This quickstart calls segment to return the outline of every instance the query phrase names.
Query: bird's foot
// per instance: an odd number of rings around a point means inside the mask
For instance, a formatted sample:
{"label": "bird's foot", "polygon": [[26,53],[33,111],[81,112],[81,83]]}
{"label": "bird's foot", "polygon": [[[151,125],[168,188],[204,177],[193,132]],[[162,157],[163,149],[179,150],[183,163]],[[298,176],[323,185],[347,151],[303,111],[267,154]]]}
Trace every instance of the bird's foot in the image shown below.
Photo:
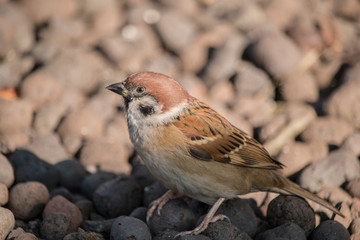
{"label": "bird's foot", "polygon": [[222,214],[215,215],[216,212],[222,203],[225,199],[223,198],[219,198],[212,207],[204,218],[202,222],[194,229],[189,231],[185,231],[181,232],[175,236],[175,238],[187,235],[192,235],[190,234],[196,235],[200,234],[202,232],[208,227],[209,223],[211,223],[215,222],[219,220],[223,220],[225,219],[229,221],[230,223],[230,219],[226,216]]}
{"label": "bird's foot", "polygon": [[194,229],[189,231],[185,231],[178,233],[175,237],[175,238],[187,235],[197,235],[204,231],[208,227],[209,223],[211,223],[215,222],[219,220],[223,220],[225,219],[229,221],[230,223],[230,220],[227,216],[222,214],[218,214],[218,215],[213,216],[210,218],[209,219],[207,215],[202,222]]}
{"label": "bird's foot", "polygon": [[147,212],[146,222],[147,221],[148,223],[150,219],[156,210],[157,210],[158,215],[160,215],[160,213],[163,207],[169,200],[182,197],[185,196],[181,194],[173,191],[172,190],[168,190],[165,194],[160,197],[161,198],[156,199],[150,203],[150,206]]}

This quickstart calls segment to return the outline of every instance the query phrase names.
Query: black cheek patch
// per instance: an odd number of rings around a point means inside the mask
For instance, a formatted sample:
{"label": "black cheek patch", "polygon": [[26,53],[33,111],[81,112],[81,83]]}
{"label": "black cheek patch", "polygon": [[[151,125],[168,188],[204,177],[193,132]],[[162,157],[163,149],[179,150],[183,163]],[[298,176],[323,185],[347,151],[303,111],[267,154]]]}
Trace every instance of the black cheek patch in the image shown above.
{"label": "black cheek patch", "polygon": [[145,116],[146,116],[150,115],[154,113],[154,108],[151,106],[144,105],[140,105],[139,108],[140,112]]}

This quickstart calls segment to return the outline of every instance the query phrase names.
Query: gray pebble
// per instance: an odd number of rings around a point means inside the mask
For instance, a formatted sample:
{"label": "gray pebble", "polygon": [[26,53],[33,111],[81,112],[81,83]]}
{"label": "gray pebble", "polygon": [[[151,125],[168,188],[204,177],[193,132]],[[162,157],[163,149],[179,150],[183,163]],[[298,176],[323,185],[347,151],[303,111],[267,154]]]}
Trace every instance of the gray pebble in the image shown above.
{"label": "gray pebble", "polygon": [[11,189],[10,193],[9,204],[9,208],[14,214],[16,218],[21,219],[26,221],[31,220],[38,216],[42,211],[49,200],[49,194],[48,190],[45,185],[39,182],[27,182],[23,183],[18,183]]}
{"label": "gray pebble", "polygon": [[311,233],[315,226],[315,216],[314,212],[307,202],[303,199],[295,196],[288,196],[280,195],[274,199],[269,203],[267,211],[267,217],[269,224],[273,227],[279,226],[285,223],[294,223],[301,227],[305,232],[307,236]]}
{"label": "gray pebble", "polygon": [[62,196],[70,201],[73,201],[72,196],[69,190],[63,187],[58,187],[54,189],[50,192],[50,198],[52,198],[58,195]]}
{"label": "gray pebble", "polygon": [[149,206],[151,202],[159,198],[167,192],[167,190],[161,183],[157,182],[155,182],[149,186],[144,188],[143,205],[145,206]]}
{"label": "gray pebble", "polygon": [[156,210],[153,215],[150,219],[148,224],[151,231],[154,235],[156,235],[163,231],[167,229],[175,230],[179,232],[194,229],[196,220],[195,216],[191,209],[186,202],[182,199],[174,199],[167,202],[164,206],[160,213],[160,217]]}
{"label": "gray pebble", "polygon": [[339,186],[347,180],[348,181],[360,176],[360,164],[356,156],[350,151],[340,149],[330,153],[329,155],[322,159],[312,164],[303,170],[299,178],[299,184],[305,188],[313,192],[317,192],[326,187]]}
{"label": "gray pebble", "polygon": [[251,236],[250,238],[249,235],[244,232],[243,232],[236,227],[227,221],[225,220],[223,221],[218,221],[214,223],[210,223],[208,227],[202,234],[203,234],[209,237],[210,239],[215,240],[221,240],[225,239],[230,240],[251,240]]}
{"label": "gray pebble", "polygon": [[105,182],[106,182],[114,178],[115,178],[116,175],[113,173],[101,171],[98,172],[93,174],[91,174],[85,177],[81,184],[81,191],[87,198],[92,199],[93,194],[98,187]]}
{"label": "gray pebble", "polygon": [[47,240],[62,240],[65,236],[65,235],[69,233],[71,224],[71,218],[67,215],[63,213],[57,212],[55,212],[45,217],[41,225],[41,230],[40,228],[42,238],[46,239]]}
{"label": "gray pebble", "polygon": [[8,203],[9,198],[9,194],[7,186],[3,183],[0,182],[0,206],[2,206],[6,204],[7,203]]}
{"label": "gray pebble", "polygon": [[321,222],[318,226],[312,233],[309,238],[309,240],[350,240],[350,235],[346,228],[343,225],[338,222],[331,220],[326,220],[328,221]]}
{"label": "gray pebble", "polygon": [[6,208],[0,207],[0,239],[5,239],[6,237],[13,228],[14,228],[15,224],[15,219],[13,214],[10,210]]}
{"label": "gray pebble", "polygon": [[79,161],[70,159],[71,160],[65,160],[58,163],[55,166],[58,170],[60,174],[60,184],[71,191],[75,191],[81,188],[81,184],[86,175],[86,171],[84,167],[81,165]]}
{"label": "gray pebble", "polygon": [[127,240],[133,238],[133,239],[150,240],[152,239],[150,231],[147,225],[142,221],[136,218],[125,216],[119,216],[121,217],[116,218],[112,225],[111,229],[110,238],[112,240]]}
{"label": "gray pebble", "polygon": [[87,231],[91,232],[95,232],[101,234],[105,236],[109,236],[110,234],[111,228],[113,223],[115,219],[108,219],[106,220],[95,221],[91,220],[84,221],[83,225],[82,223],[82,228]]}
{"label": "gray pebble", "polygon": [[281,239],[302,240],[307,240],[304,230],[296,224],[292,223],[286,223],[272,229],[270,229],[257,235],[256,240],[266,240]]}
{"label": "gray pebble", "polygon": [[144,222],[146,222],[146,218],[148,209],[145,207],[138,207],[132,211],[129,216],[132,217],[136,218],[143,221]]}
{"label": "gray pebble", "polygon": [[93,195],[93,201],[96,208],[103,216],[110,217],[116,217],[122,215],[128,215],[134,209],[139,206],[140,206],[142,197],[142,190],[138,184],[135,181],[122,179],[122,176],[117,178],[106,182],[97,188]]}
{"label": "gray pebble", "polygon": [[10,187],[13,183],[15,179],[14,174],[14,170],[8,159],[3,155],[0,152],[0,170],[1,168],[0,175],[0,182],[5,184],[8,187]]}
{"label": "gray pebble", "polygon": [[93,204],[90,200],[84,199],[83,200],[77,201],[75,204],[80,210],[82,214],[83,218],[83,220],[85,220],[89,219],[90,214],[93,209]]}
{"label": "gray pebble", "polygon": [[18,149],[11,154],[9,159],[14,168],[16,182],[37,181],[42,183],[50,190],[54,188],[58,184],[60,179],[59,174],[56,168],[52,165],[42,160],[32,153],[26,150]]}
{"label": "gray pebble", "polygon": [[254,212],[246,200],[241,199],[237,198],[239,199],[235,199],[229,200],[223,203],[217,211],[216,214],[223,214],[230,218],[231,223],[242,231],[246,233],[251,237],[255,235],[257,227],[257,220]]}

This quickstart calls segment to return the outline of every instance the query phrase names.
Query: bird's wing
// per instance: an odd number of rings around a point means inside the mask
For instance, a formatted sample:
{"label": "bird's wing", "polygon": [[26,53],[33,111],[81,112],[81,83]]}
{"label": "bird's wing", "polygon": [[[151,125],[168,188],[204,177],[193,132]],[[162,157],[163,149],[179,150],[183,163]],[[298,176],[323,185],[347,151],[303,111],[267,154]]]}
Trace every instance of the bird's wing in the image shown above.
{"label": "bird's wing", "polygon": [[209,161],[216,161],[243,167],[270,169],[277,169],[282,168],[282,164],[271,158],[268,152],[254,139],[242,131],[231,124],[223,117],[204,103],[194,100],[191,107],[197,111],[186,111],[173,123],[187,138],[189,153],[194,157],[200,160]]}

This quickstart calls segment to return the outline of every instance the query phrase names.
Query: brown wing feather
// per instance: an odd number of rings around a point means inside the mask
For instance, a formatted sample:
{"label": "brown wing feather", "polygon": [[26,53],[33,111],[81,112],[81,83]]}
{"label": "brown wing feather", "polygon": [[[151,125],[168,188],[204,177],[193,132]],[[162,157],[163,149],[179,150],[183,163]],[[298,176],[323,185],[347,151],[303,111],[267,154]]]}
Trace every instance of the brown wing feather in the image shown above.
{"label": "brown wing feather", "polygon": [[188,139],[189,149],[189,153],[194,157],[198,159],[207,161],[214,160],[219,162],[231,164],[243,167],[261,168],[268,169],[277,169],[282,168],[282,164],[271,158],[268,152],[263,148],[261,144],[239,129],[232,125],[224,118],[204,103],[194,100],[191,105],[197,111],[187,111],[173,124],[179,128]]}

